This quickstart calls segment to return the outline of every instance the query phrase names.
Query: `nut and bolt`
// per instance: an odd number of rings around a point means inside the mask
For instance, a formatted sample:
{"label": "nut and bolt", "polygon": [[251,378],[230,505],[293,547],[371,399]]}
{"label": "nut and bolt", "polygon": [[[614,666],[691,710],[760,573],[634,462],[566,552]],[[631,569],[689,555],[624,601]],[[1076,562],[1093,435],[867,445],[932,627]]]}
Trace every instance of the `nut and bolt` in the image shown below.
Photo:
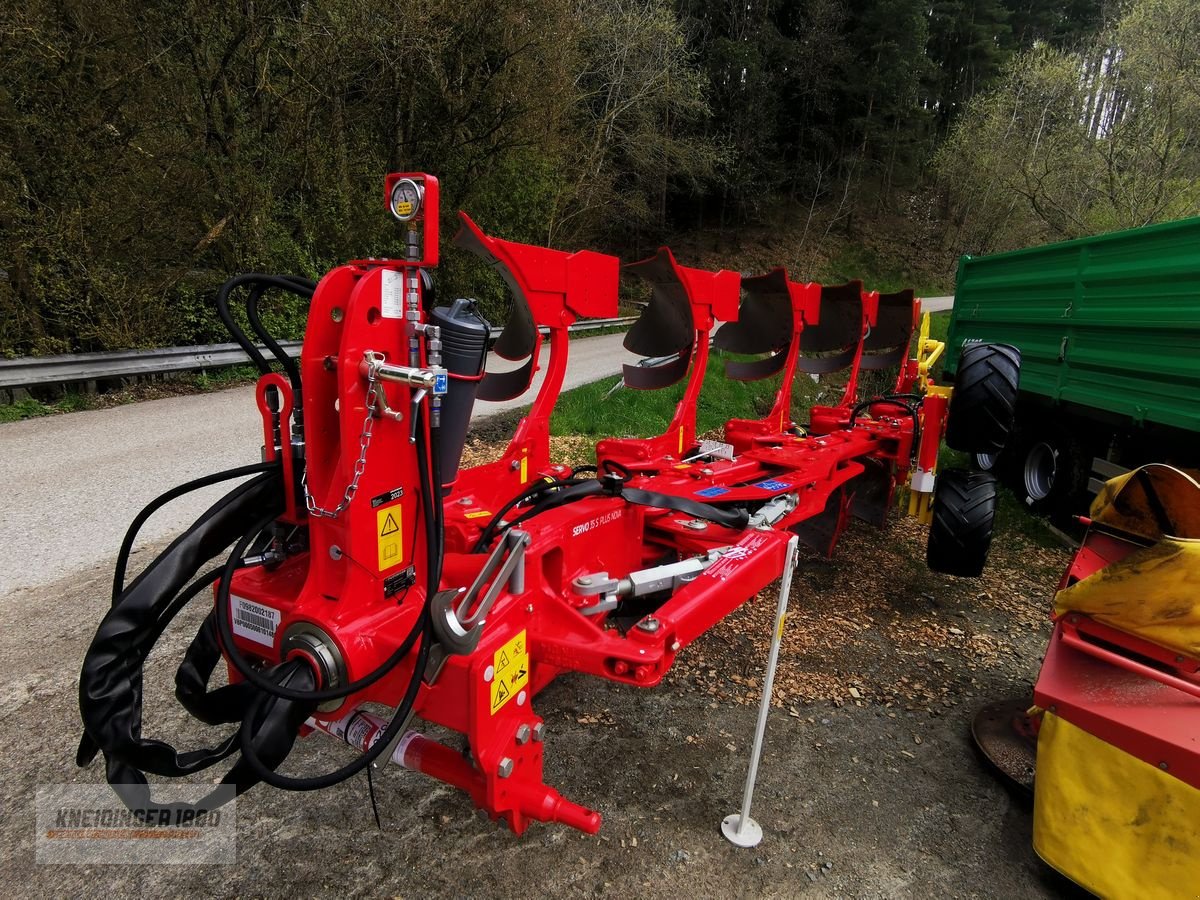
{"label": "nut and bolt", "polygon": [[649,617],[637,623],[637,627],[641,630],[652,634],[657,632],[660,627],[659,621],[653,617]]}
{"label": "nut and bolt", "polygon": [[689,529],[697,531],[702,531],[707,529],[708,523],[698,519],[692,519],[685,522],[684,526]]}
{"label": "nut and bolt", "polygon": [[535,724],[532,731],[532,737],[535,742],[540,742],[544,741],[544,724],[540,722]]}
{"label": "nut and bolt", "polygon": [[330,558],[336,561],[341,559],[343,554],[341,548],[335,544],[329,546],[329,554]]}
{"label": "nut and bolt", "polygon": [[1170,768],[1166,761],[1163,761],[1158,764],[1158,766],[1161,770],[1166,771]]}
{"label": "nut and bolt", "polygon": [[523,745],[529,742],[532,734],[532,730],[529,725],[523,724],[518,727],[515,736],[515,740],[518,745]]}
{"label": "nut and bolt", "polygon": [[484,672],[484,681],[489,683],[494,680],[495,670],[493,665],[488,665]]}
{"label": "nut and bolt", "polygon": [[514,762],[510,757],[505,757],[500,760],[497,771],[499,778],[508,778],[512,773],[514,766]]}

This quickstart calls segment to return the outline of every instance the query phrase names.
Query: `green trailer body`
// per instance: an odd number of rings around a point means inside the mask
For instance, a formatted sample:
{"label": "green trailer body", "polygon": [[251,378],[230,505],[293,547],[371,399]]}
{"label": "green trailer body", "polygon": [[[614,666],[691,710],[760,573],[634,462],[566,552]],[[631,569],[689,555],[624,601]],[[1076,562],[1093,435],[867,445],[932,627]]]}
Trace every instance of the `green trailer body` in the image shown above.
{"label": "green trailer body", "polygon": [[[1065,433],[1080,446],[1070,452],[1117,460],[1123,446],[1139,448],[1120,460],[1124,466],[1143,463],[1161,446],[1164,460],[1196,465],[1200,460],[1200,326],[1200,217],[984,257],[961,258],[947,343],[945,371],[952,378],[965,341],[1005,342],[1021,349],[1022,361],[1018,423],[1028,452],[1040,431],[1059,433],[1050,443],[1055,455],[1067,453]],[[1008,481],[1020,488],[1023,472],[1014,471]],[[1188,446],[1196,448],[1194,457],[1186,459]]]}

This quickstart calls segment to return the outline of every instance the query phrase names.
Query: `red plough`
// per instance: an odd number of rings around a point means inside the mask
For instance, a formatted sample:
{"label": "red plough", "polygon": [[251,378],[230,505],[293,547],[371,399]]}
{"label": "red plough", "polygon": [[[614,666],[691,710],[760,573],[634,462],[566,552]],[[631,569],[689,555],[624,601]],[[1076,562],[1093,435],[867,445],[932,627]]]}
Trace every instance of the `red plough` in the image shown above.
{"label": "red plough", "polygon": [[[900,490],[911,482],[914,511],[926,512],[950,391],[932,386],[928,370],[940,346],[922,334],[908,357],[920,308],[910,292],[880,296],[852,283],[833,287],[794,282],[782,268],[755,278],[683,267],[666,248],[626,271],[651,283],[651,299],[625,346],[655,363],[624,370],[629,388],[658,389],[687,378],[685,393],[665,433],[653,438],[600,440],[596,466],[571,469],[550,459],[549,421],[567,369],[568,327],[579,318],[615,315],[620,263],[610,255],[539,248],[492,238],[464,215],[455,244],[484,258],[510,285],[514,306],[494,353],[522,364],[502,374],[485,370],[490,329],[469,301],[437,305],[431,276],[437,260],[437,179],[421,174],[388,177],[388,204],[407,229],[403,259],[357,261],[330,271],[314,288],[297,280],[246,276],[236,285],[312,293],[300,369],[264,375],[258,392],[266,442],[256,477],[233,491],[126,587],[120,562],[113,605],[85,659],[81,682],[82,764],[102,750],[114,785],[146,785],[145,773],[180,776],[239,752],[225,781],[243,790],[258,781],[303,790],[329,786],[389,759],[465,790],[476,804],[520,833],[535,819],[596,832],[601,817],[543,783],[546,729],[533,700],[560,672],[574,671],[642,687],[657,685],[681,650],[780,576],[791,536],[829,555],[852,515],[883,526]],[[185,755],[140,735],[141,660],[183,603],[215,582],[215,604],[180,668],[178,699],[204,722],[236,724],[237,732],[215,747]],[[995,488],[989,477],[960,474],[952,482],[974,484],[969,505],[955,495],[936,499],[930,561],[953,574],[978,574],[991,532]],[[762,420],[730,420],[722,441],[696,440],[696,416],[713,330],[730,378],[781,377],[773,408]],[[522,396],[539,368],[547,372],[530,409],[497,462],[458,469],[474,403]],[[302,779],[276,771],[298,737],[319,729],[363,752],[335,773]],[[792,383],[797,373],[823,375],[850,372],[840,403],[812,409],[807,428],[792,421]],[[995,417],[950,410],[973,421],[958,430],[984,445],[1004,440],[1007,427]],[[861,370],[897,369],[895,387],[882,396],[860,397]],[[1009,355],[983,344],[995,356],[998,392],[1017,386]],[[421,733],[428,722],[465,736],[465,753]],[[232,685],[208,690],[208,676],[223,661]],[[232,543],[218,574],[193,576]]]}

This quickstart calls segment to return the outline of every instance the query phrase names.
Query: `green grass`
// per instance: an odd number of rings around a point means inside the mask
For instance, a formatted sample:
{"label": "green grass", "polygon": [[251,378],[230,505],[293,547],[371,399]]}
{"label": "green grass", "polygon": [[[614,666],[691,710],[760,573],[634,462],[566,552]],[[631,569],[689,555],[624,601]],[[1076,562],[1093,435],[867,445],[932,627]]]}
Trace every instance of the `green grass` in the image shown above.
{"label": "green grass", "polygon": [[[647,437],[661,434],[669,422],[685,390],[686,382],[658,391],[641,391],[623,387],[609,393],[620,378],[615,376],[565,392],[560,396],[551,421],[551,432],[556,435]],[[701,434],[721,427],[729,418],[760,418],[770,411],[778,386],[778,378],[746,383],[733,381],[724,376],[724,359],[733,358],[715,349],[711,354],[697,412],[697,433]],[[796,402],[805,402],[801,396],[808,388],[817,388],[807,377],[797,376]]]}
{"label": "green grass", "polygon": [[0,404],[0,424],[49,415],[57,410],[44,404],[34,398],[24,398],[11,404]]}

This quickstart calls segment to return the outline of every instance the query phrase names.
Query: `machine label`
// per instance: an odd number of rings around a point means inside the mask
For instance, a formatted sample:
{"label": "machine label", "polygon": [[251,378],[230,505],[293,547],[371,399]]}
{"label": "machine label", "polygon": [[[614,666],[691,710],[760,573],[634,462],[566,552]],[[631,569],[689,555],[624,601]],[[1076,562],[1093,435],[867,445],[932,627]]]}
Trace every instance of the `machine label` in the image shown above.
{"label": "machine label", "polygon": [[493,667],[494,671],[491,687],[491,714],[495,714],[528,684],[529,662],[526,638],[526,631],[522,630],[518,635],[495,651]]}
{"label": "machine label", "polygon": [[372,508],[377,508],[386,503],[400,499],[404,493],[403,487],[398,487],[394,489],[372,498],[371,503]]}
{"label": "machine label", "polygon": [[616,520],[621,518],[624,514],[624,510],[618,509],[595,517],[588,521],[575,526],[572,531],[572,537],[574,538]]}
{"label": "machine label", "polygon": [[402,546],[403,538],[401,504],[394,505],[377,509],[378,570],[382,572],[403,563],[403,551]]}
{"label": "machine label", "polygon": [[279,610],[259,604],[231,594],[232,629],[235,636],[245,638],[268,647],[273,647],[276,632],[281,620],[281,614]]}
{"label": "machine label", "polygon": [[731,492],[727,488],[714,486],[696,492],[696,496],[708,498],[714,498]]}
{"label": "machine label", "polygon": [[754,487],[770,491],[783,491],[788,489],[792,486],[786,482],[775,480],[765,480],[754,484]]}
{"label": "machine label", "polygon": [[492,516],[491,511],[480,509],[478,510],[473,510],[465,513],[465,518],[470,519],[482,518]]}
{"label": "machine label", "polygon": [[404,274],[400,271],[386,269],[381,272],[381,313],[383,317],[388,318],[399,319],[404,317]]}

